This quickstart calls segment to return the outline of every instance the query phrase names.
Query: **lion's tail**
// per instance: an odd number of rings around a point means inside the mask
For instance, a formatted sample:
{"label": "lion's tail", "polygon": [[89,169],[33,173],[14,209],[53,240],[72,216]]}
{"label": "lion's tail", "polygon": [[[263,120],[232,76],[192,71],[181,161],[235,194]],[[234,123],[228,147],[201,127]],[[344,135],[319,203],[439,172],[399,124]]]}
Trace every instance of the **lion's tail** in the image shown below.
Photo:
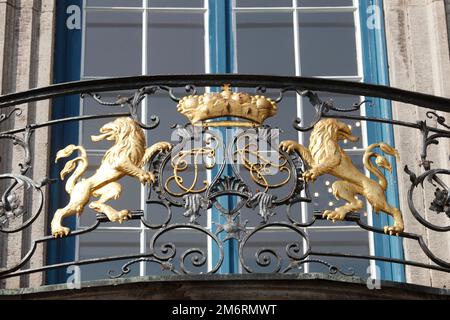
{"label": "lion's tail", "polygon": [[[384,152],[399,159],[398,151],[389,145],[384,143],[376,143],[369,146],[366,151],[363,158],[363,162],[365,167],[379,179],[379,183],[383,190],[386,190],[387,186],[387,180],[378,167],[386,169],[390,172],[392,171],[392,167],[390,162],[383,156],[373,151],[376,148],[380,148]],[[377,166],[374,165],[371,160],[375,156],[375,162]]]}
{"label": "lion's tail", "polygon": [[68,145],[67,147],[59,151],[57,154],[55,162],[62,158],[70,157],[75,151],[79,151],[80,155],[77,157],[67,162],[60,174],[61,179],[64,180],[67,174],[68,174],[75,170],[75,171],[70,177],[67,181],[65,188],[68,194],[71,194],[76,184],[87,169],[88,166],[88,162],[86,150],[82,146]]}

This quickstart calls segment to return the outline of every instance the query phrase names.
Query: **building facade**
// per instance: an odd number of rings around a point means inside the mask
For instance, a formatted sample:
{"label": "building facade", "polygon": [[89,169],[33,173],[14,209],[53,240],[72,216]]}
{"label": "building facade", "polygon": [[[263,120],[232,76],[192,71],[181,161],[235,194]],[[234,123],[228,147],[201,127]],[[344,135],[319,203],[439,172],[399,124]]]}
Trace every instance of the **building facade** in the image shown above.
{"label": "building facade", "polygon": [[[172,4],[155,1],[98,1],[0,0],[0,95],[5,96],[0,114],[8,116],[0,123],[0,132],[6,133],[56,119],[90,114],[90,107],[97,114],[107,112],[93,105],[96,99],[80,101],[77,89],[69,87],[65,98],[37,99],[7,95],[70,81],[99,81],[113,77],[166,74],[264,74],[291,77],[317,77],[323,80],[348,81],[386,86],[450,99],[450,0],[334,1],[176,1]],[[372,109],[366,105],[351,115],[381,118],[433,128],[444,134],[438,145],[432,144],[423,158],[423,130],[415,130],[410,126],[373,124],[353,118],[346,120],[361,137],[362,142],[348,149],[352,159],[361,158],[366,147],[377,139],[394,144],[399,153],[387,193],[388,202],[397,204],[403,214],[406,233],[421,236],[421,243],[415,237],[380,235],[352,230],[352,222],[320,225],[308,234],[323,251],[338,249],[354,255],[387,257],[385,262],[368,258],[364,264],[357,258],[349,263],[361,278],[372,276],[379,279],[441,289],[450,285],[450,251],[449,216],[430,207],[436,196],[436,187],[416,188],[411,200],[409,195],[413,176],[405,173],[406,166],[418,176],[429,166],[448,171],[439,176],[443,184],[449,185],[450,140],[448,134],[450,107],[426,108],[426,104],[439,105],[438,99],[422,96],[413,97],[379,87],[380,96],[374,95]],[[10,270],[26,259],[19,271],[70,261],[96,258],[102,250],[112,256],[124,254],[148,254],[147,247],[155,236],[134,220],[118,232],[112,225],[84,240],[57,240],[36,246],[31,258],[27,257],[35,239],[42,239],[50,235],[50,222],[54,211],[66,200],[62,183],[47,184],[42,178],[56,179],[62,167],[53,166],[56,148],[72,143],[85,144],[94,167],[98,167],[107,146],[90,145],[87,138],[106,122],[91,120],[80,126],[74,122],[36,128],[30,138],[30,160],[20,144],[6,143],[1,144],[0,168],[2,173],[21,173],[18,163],[29,164],[29,169],[21,172],[36,182],[44,195],[41,202],[38,191],[29,196],[19,192],[28,213],[18,219],[10,219],[4,230],[15,230],[28,221],[35,211],[42,211],[31,224],[19,232],[0,232],[0,270]],[[34,288],[64,282],[73,275],[85,281],[107,278],[107,262],[67,273],[67,267],[2,278],[0,286],[6,289]],[[285,95],[279,105],[279,119],[271,124],[286,131],[286,136],[307,145],[309,133],[294,133],[286,123],[297,116],[312,117],[306,110],[309,101],[296,90]],[[224,262],[215,274],[248,273],[272,261],[259,252],[257,266],[241,267],[239,259],[233,258],[240,246],[238,237],[222,243]],[[325,185],[311,192],[312,203],[300,205],[301,226],[322,209],[313,205],[334,205],[330,181],[320,180]],[[372,99],[370,94],[355,93],[351,99],[344,84],[337,92],[322,82],[317,89],[322,100],[332,98],[337,105]],[[126,182],[120,205],[127,206],[137,201],[146,216],[146,190],[134,182]],[[172,103],[173,111],[161,111],[161,130],[147,136],[148,143],[170,139],[169,125],[177,121],[176,103]],[[173,239],[186,243],[186,250],[202,244],[212,257],[203,266],[213,270],[217,253],[207,241],[187,236],[180,230]],[[384,214],[374,215],[368,204],[361,219],[374,227],[383,227],[388,221]],[[137,278],[161,274],[160,268],[148,267],[142,259],[131,274]],[[159,95],[153,100],[146,98],[138,117],[147,124],[151,105],[165,106]],[[259,82],[272,81],[254,76],[255,80],[230,79],[232,87],[257,87]],[[283,246],[283,232],[257,241],[256,245]],[[199,223],[213,228],[215,223],[225,225],[211,208],[207,218],[204,214]],[[314,269],[311,263],[296,266],[300,273],[313,274],[324,271]],[[79,230],[89,227],[94,221],[81,219],[69,222]],[[429,228],[410,212],[411,203],[427,223],[444,228]],[[128,91],[114,90],[104,96],[114,102],[115,92],[133,94],[133,85],[126,84]],[[395,259],[437,267],[431,268],[395,263]],[[119,270],[127,261],[120,259],[113,267]],[[284,112],[283,103],[292,107],[293,113]],[[424,252],[423,244],[441,264]],[[2,193],[10,186],[3,180]],[[45,92],[30,92],[36,97]],[[16,97],[21,104],[11,104]],[[204,85],[214,87],[212,80]],[[446,199],[443,211],[450,205]],[[333,260],[338,267],[343,261]],[[27,138],[25,129],[20,137]]]}

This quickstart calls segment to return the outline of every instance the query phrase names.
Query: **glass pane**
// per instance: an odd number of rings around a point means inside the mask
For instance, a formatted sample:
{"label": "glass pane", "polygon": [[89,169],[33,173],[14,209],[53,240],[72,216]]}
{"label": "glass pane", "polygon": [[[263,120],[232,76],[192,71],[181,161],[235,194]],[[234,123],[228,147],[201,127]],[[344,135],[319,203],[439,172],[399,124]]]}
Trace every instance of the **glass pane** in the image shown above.
{"label": "glass pane", "polygon": [[237,49],[238,73],[257,74],[295,75],[294,43],[292,17],[292,14],[286,13],[238,13],[236,16],[237,32]]}
{"label": "glass pane", "polygon": [[154,13],[149,15],[149,23],[148,30],[149,34],[148,53],[149,74],[174,74],[205,73],[204,30],[203,14],[196,14]]}
{"label": "glass pane", "polygon": [[203,7],[204,5],[204,1],[202,0],[149,0],[148,2],[148,6],[151,7]]}
{"label": "glass pane", "polygon": [[300,58],[302,71],[302,76],[338,76],[357,75],[357,62],[354,18],[353,13],[299,13]]}
{"label": "glass pane", "polygon": [[[310,231],[309,234],[311,242],[311,247],[314,252],[349,253],[356,255],[369,255],[368,233],[364,231],[331,232],[329,229],[324,231]],[[369,265],[369,260],[330,257],[326,256],[311,256],[310,259],[318,258],[336,266],[343,272],[349,272],[351,267],[355,272],[355,275],[366,278]],[[310,272],[327,272],[329,267],[317,263],[310,263]]]}
{"label": "glass pane", "polygon": [[[273,129],[274,128],[280,128],[280,142],[284,140],[298,140],[298,131],[295,130],[293,126],[294,119],[297,118],[297,99],[295,93],[290,92],[285,94],[282,101],[278,104],[278,108],[277,115],[272,118],[267,119],[266,123],[271,125]],[[271,96],[269,92],[266,96]]]}
{"label": "glass pane", "polygon": [[299,7],[328,7],[347,6],[353,6],[353,0],[298,0],[298,3]]}
{"label": "glass pane", "polygon": [[142,48],[142,15],[139,13],[121,12],[88,12],[86,19],[85,68],[85,76],[113,76],[136,75],[141,74]]}
{"label": "glass pane", "polygon": [[86,2],[86,6],[91,7],[91,6],[112,7],[142,7],[142,0],[87,0]]}
{"label": "glass pane", "polygon": [[[128,232],[118,231],[114,232],[108,231],[95,231],[90,233],[80,236],[79,244],[80,244],[79,254],[80,260],[123,255],[138,254],[139,252],[139,232]],[[118,261],[107,262],[99,264],[86,265],[80,267],[81,277],[81,281],[86,281],[100,279],[104,279],[109,277],[108,272],[111,270],[114,274],[118,274],[122,270],[122,266],[130,260],[120,260]],[[131,272],[123,277],[134,277],[139,275],[139,263],[130,268]]]}
{"label": "glass pane", "polygon": [[237,0],[236,7],[291,7],[292,5],[292,1],[290,0],[241,0]]}

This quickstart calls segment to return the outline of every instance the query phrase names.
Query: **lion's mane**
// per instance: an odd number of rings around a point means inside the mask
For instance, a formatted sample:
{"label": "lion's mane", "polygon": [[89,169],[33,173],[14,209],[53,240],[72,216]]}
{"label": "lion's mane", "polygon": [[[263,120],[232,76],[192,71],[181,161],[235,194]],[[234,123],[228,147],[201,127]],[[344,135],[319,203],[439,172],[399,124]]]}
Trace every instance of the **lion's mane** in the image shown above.
{"label": "lion's mane", "polygon": [[326,161],[341,156],[341,149],[338,143],[338,138],[337,136],[338,128],[336,124],[332,119],[327,119],[329,120],[319,122],[315,127],[311,134],[309,147],[311,154],[312,158],[318,163],[328,162]]}
{"label": "lion's mane", "polygon": [[138,165],[141,161],[145,152],[145,148],[146,144],[144,132],[135,121],[130,118],[119,118],[114,121],[118,132],[116,132],[116,143],[104,154],[103,161],[111,165],[119,161],[125,157],[129,159],[133,164]]}

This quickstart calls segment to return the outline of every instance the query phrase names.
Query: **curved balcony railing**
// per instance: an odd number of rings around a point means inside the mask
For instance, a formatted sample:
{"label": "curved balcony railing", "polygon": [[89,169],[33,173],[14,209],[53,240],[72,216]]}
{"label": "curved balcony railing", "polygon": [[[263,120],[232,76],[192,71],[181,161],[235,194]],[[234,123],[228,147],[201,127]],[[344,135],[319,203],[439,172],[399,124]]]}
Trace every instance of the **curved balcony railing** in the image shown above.
{"label": "curved balcony railing", "polygon": [[[450,230],[450,225],[436,225],[415,207],[414,194],[418,188],[433,188],[434,198],[425,200],[433,213],[450,215],[450,189],[447,183],[450,168],[434,168],[428,156],[428,147],[450,137],[450,126],[438,112],[449,113],[449,99],[382,86],[351,82],[313,78],[244,75],[175,75],[170,76],[144,76],[85,81],[54,85],[0,97],[0,124],[11,122],[22,113],[19,105],[73,95],[89,96],[104,107],[105,113],[63,118],[0,131],[0,143],[19,146],[23,151],[23,161],[19,164],[19,172],[1,173],[0,232],[7,234],[19,233],[31,227],[40,215],[45,215],[49,225],[45,236],[32,240],[28,251],[16,265],[0,270],[0,279],[67,267],[121,260],[128,260],[119,273],[110,273],[109,277],[119,277],[130,272],[133,265],[140,262],[159,264],[164,271],[175,274],[216,273],[224,263],[226,242],[234,242],[243,272],[296,272],[306,264],[322,264],[331,272],[353,275],[352,270],[345,270],[327,261],[327,257],[383,261],[446,272],[450,272],[450,262],[436,255],[421,235],[403,228],[402,216],[413,215],[417,224],[442,234]],[[29,175],[33,157],[30,139],[38,129],[100,118],[121,119],[103,127],[97,139],[115,140],[115,146],[125,138],[119,136],[127,126],[136,131],[130,146],[112,150],[105,157],[96,177],[80,179],[87,166],[83,147],[68,146],[57,154],[58,160],[79,152],[79,157],[65,162],[64,175],[73,173],[66,186],[71,196],[70,204],[55,213],[44,210],[44,186],[60,181],[59,176],[47,176],[35,181]],[[382,154],[395,155],[397,151],[383,142],[370,146],[364,154],[364,164],[380,181],[359,174],[338,141],[355,139],[346,120],[402,126],[420,133],[422,147],[420,169],[413,165],[403,168],[411,182],[408,194],[408,208],[398,208],[388,203],[385,196],[386,180],[392,159]],[[137,219],[147,228],[154,231],[147,253],[95,258],[34,267],[28,265],[39,245],[60,241],[59,237],[75,237],[94,231],[104,223]],[[431,263],[347,252],[322,252],[311,245],[308,229],[325,219],[351,223],[365,231],[416,241]],[[159,93],[164,95],[191,121],[175,127],[177,142],[158,143],[149,148],[143,144],[139,131],[150,132],[159,125],[157,110],[148,109],[156,114],[143,119],[140,112],[145,98]],[[311,119],[294,119],[291,129],[311,135],[311,144],[302,146],[288,140],[276,145],[274,141],[284,136],[263,123],[266,118],[274,115],[287,94],[300,96],[310,102]],[[152,209],[145,217],[140,207],[117,211],[107,205],[106,200],[117,198],[121,193],[116,180],[125,175],[136,177],[136,183],[147,183],[147,205],[166,211],[161,223],[152,222]],[[346,203],[338,208],[321,208],[308,220],[300,220],[292,207],[313,201],[308,188],[318,177],[329,174],[341,179],[332,186],[332,193]],[[416,123],[359,115],[360,107],[378,108],[369,101],[377,98],[405,103],[398,106],[408,112],[411,105],[429,109],[424,120]],[[265,246],[256,251],[251,261],[243,253],[256,236],[269,228],[277,228],[295,234],[298,240],[287,240],[281,250]],[[180,253],[175,242],[163,239],[173,230],[189,229],[208,238],[216,253],[212,259],[204,249],[190,248]],[[394,224],[375,228],[361,217],[362,202],[354,197],[369,200],[376,211],[393,217]],[[74,214],[81,214],[85,206],[98,211],[96,223],[86,228],[71,230],[64,227],[64,217]],[[354,95],[356,104],[348,106],[337,106],[320,98],[323,93]],[[130,97],[120,97],[115,101],[104,101],[100,93],[135,90]],[[252,209],[259,222],[250,227],[242,211]],[[199,216],[211,215],[212,208],[218,217],[211,225],[199,220]],[[234,128],[232,139],[224,140],[220,133],[223,128]],[[207,88],[224,87],[223,91],[204,95],[196,92]],[[181,208],[184,220],[174,219],[174,208]],[[108,107],[123,106],[124,112],[108,113]],[[234,93],[229,86],[238,90],[255,91],[255,95]],[[435,128],[426,124],[431,118],[438,123]],[[32,213],[27,206],[28,198],[33,198]],[[265,142],[264,150],[259,148],[261,141]],[[89,203],[89,197],[101,198]],[[366,97],[366,101],[360,102],[360,96]],[[378,147],[383,153],[373,152]],[[197,145],[198,135],[203,137]],[[222,121],[212,121],[220,116]],[[189,172],[189,179],[182,176]]]}

